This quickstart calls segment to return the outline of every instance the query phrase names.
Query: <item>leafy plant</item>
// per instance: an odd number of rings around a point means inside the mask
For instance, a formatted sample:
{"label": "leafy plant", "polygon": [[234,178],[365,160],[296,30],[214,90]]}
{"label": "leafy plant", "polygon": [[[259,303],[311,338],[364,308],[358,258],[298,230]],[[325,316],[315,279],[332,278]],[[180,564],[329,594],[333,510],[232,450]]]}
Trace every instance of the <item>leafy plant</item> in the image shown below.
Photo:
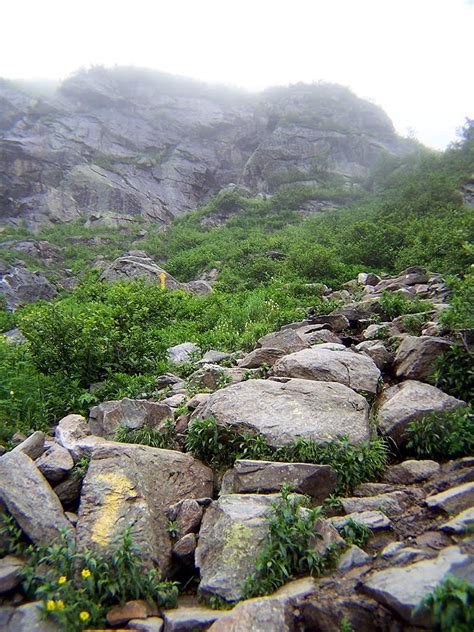
{"label": "leafy plant", "polygon": [[417,609],[418,611],[426,608],[430,611],[433,623],[440,632],[471,632],[474,628],[474,585],[452,576],[447,576],[431,593],[424,597]]}
{"label": "leafy plant", "polygon": [[425,457],[447,459],[470,455],[474,450],[474,415],[470,406],[441,413],[433,413],[418,420],[413,421],[408,424],[406,434],[408,439],[406,445],[408,451],[418,457]]}
{"label": "leafy plant", "polygon": [[194,456],[208,464],[213,468],[218,469],[229,465],[234,461],[239,449],[242,439],[242,437],[232,429],[218,425],[216,420],[211,418],[193,420],[189,425],[186,440],[186,450],[193,453]]}
{"label": "leafy plant", "polygon": [[119,426],[116,431],[114,440],[119,442],[146,445],[157,448],[168,449],[177,449],[177,436],[174,421],[168,418],[164,423],[162,429],[142,427],[135,429],[131,429],[125,426]]}
{"label": "leafy plant", "polygon": [[432,378],[438,388],[453,396],[468,402],[474,402],[474,371],[473,352],[468,347],[461,344],[455,344],[448,351],[437,358],[435,362],[435,369]]}
{"label": "leafy plant", "polygon": [[0,513],[0,555],[2,556],[11,554],[12,555],[18,555],[24,553],[28,545],[25,541],[21,527],[19,526],[14,517],[6,513]]}
{"label": "leafy plant", "polygon": [[80,480],[84,479],[88,469],[90,463],[91,457],[89,456],[81,456],[75,464],[71,473],[73,477]]}
{"label": "leafy plant", "polygon": [[430,311],[433,307],[432,303],[417,298],[409,299],[402,293],[398,291],[392,292],[385,290],[382,294],[380,298],[379,304],[386,317],[390,320],[402,315],[424,312]]}
{"label": "leafy plant", "polygon": [[157,569],[143,570],[140,553],[133,544],[129,529],[123,535],[109,558],[92,551],[77,552],[72,539],[63,534],[61,540],[47,547],[30,547],[28,551],[29,561],[23,573],[23,587],[26,593],[33,598],[42,600],[44,616],[52,619],[67,632],[73,632],[93,627],[104,627],[106,614],[110,607],[134,599],[145,599],[156,607],[171,607],[175,605],[178,592],[177,586],[174,582],[161,581]]}
{"label": "leafy plant", "polygon": [[350,518],[342,527],[338,528],[340,534],[349,546],[353,544],[358,546],[363,549],[367,542],[373,534],[372,530],[364,524]]}
{"label": "leafy plant", "polygon": [[273,511],[268,520],[269,530],[266,542],[256,562],[256,570],[246,580],[243,588],[244,598],[255,597],[271,593],[294,576],[305,574],[320,574],[325,570],[326,560],[315,549],[313,543],[315,538],[321,537],[315,529],[315,522],[322,512],[320,507],[310,509],[304,505],[309,505],[309,499],[292,493],[288,486],[281,490],[281,496],[273,505]]}

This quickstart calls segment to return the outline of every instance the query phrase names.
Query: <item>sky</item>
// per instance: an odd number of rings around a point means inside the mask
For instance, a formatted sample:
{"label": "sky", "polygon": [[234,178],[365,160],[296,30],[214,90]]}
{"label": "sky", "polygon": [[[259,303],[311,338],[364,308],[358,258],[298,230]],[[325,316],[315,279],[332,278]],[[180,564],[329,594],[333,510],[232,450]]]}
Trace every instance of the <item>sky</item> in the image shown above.
{"label": "sky", "polygon": [[63,79],[79,69],[97,65],[123,65],[144,67],[257,91],[269,86],[322,80],[347,85],[358,95],[383,107],[401,135],[413,135],[426,145],[441,149],[456,138],[456,130],[464,124],[466,117],[474,118],[474,83],[473,79],[474,45],[474,0],[125,0],[3,0],[0,46],[0,77],[12,79]]}

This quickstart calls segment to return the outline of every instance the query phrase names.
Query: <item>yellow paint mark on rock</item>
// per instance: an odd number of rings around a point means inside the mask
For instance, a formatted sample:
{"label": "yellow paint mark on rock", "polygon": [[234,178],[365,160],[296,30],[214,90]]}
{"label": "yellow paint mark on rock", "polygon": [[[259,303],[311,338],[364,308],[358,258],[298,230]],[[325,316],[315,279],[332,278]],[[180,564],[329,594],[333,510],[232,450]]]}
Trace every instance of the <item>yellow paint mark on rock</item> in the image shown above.
{"label": "yellow paint mark on rock", "polygon": [[93,526],[91,536],[92,541],[101,546],[107,546],[110,542],[114,534],[114,529],[122,507],[125,501],[131,497],[135,497],[136,493],[134,489],[134,485],[128,477],[122,474],[112,473],[104,473],[97,475],[96,481],[105,483],[108,488],[104,496],[99,514]]}
{"label": "yellow paint mark on rock", "polygon": [[252,549],[252,544],[254,540],[254,533],[249,527],[241,523],[236,523],[231,526],[230,530],[225,539],[223,555],[223,559],[227,559],[229,565],[237,565],[242,558],[243,557],[249,554]]}

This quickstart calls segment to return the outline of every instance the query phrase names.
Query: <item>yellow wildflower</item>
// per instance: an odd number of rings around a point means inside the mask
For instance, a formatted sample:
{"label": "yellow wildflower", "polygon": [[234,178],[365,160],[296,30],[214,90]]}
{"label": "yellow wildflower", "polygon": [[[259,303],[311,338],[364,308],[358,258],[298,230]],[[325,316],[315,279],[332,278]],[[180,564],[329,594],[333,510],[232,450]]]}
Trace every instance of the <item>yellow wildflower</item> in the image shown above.
{"label": "yellow wildflower", "polygon": [[66,583],[67,579],[67,577],[65,576],[61,576],[58,580],[58,584],[62,585],[62,584]]}
{"label": "yellow wildflower", "polygon": [[81,574],[83,578],[87,578],[91,576],[91,574],[90,570],[86,569],[83,569]]}
{"label": "yellow wildflower", "polygon": [[46,606],[47,610],[50,611],[54,611],[56,606],[56,604],[54,600],[48,600]]}
{"label": "yellow wildflower", "polygon": [[61,600],[57,600],[56,603],[56,609],[59,610],[64,610],[64,602]]}
{"label": "yellow wildflower", "polygon": [[85,622],[86,621],[90,618],[90,614],[86,611],[81,611],[79,615],[79,618],[83,621]]}

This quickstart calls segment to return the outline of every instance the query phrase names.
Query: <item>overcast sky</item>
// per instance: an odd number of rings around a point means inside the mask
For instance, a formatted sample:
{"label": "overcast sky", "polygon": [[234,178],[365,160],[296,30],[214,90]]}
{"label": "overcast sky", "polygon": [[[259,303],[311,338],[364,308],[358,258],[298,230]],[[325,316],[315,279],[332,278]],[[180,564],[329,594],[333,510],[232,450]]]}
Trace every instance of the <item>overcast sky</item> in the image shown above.
{"label": "overcast sky", "polygon": [[0,76],[8,78],[64,78],[79,68],[94,65],[135,65],[256,90],[272,85],[323,80],[347,85],[357,94],[382,106],[393,120],[398,131],[405,136],[411,130],[419,140],[433,147],[442,148],[455,137],[456,130],[468,116],[474,119],[474,37],[474,0],[125,0],[2,0],[2,32],[0,40]]}

